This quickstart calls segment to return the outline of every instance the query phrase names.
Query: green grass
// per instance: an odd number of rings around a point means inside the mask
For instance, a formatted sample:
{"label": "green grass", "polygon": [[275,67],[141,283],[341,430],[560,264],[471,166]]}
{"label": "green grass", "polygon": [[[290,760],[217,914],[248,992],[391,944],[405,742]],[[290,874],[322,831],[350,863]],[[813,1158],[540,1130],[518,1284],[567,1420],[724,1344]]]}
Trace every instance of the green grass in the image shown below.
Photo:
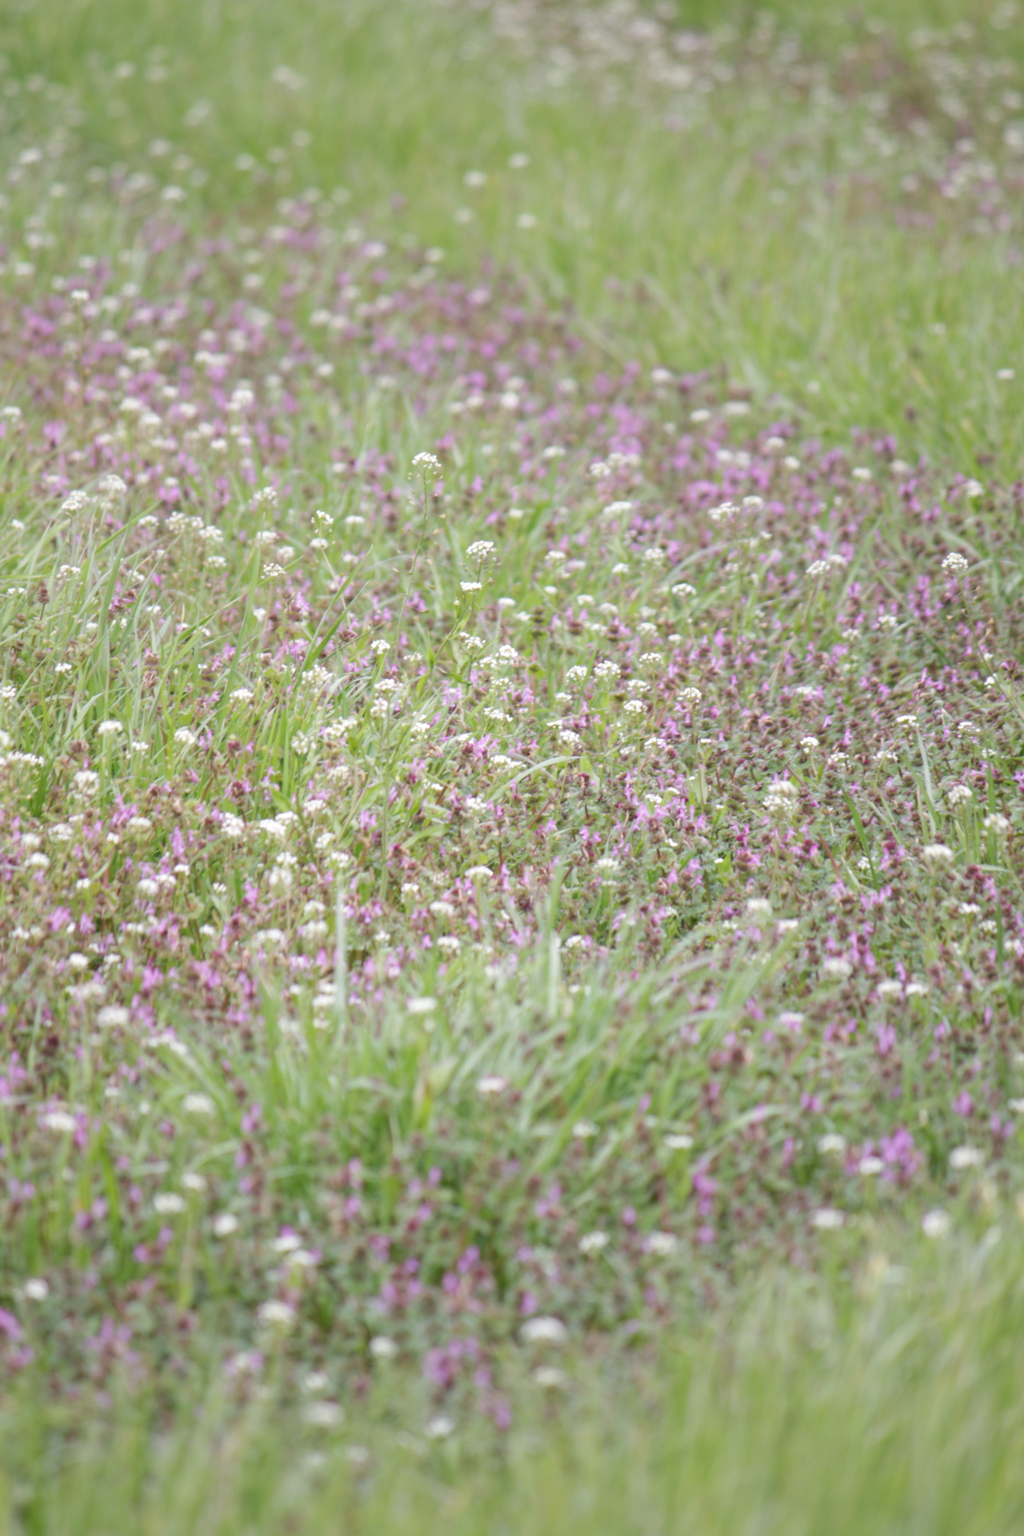
{"label": "green grass", "polygon": [[278,1532],[431,1532],[442,1526],[457,1536],[556,1536],[585,1526],[629,1536],[741,1536],[1011,1536],[1024,1520],[1024,1418],[1019,1389],[1024,1359],[1020,1234],[992,1229],[977,1243],[917,1252],[896,1232],[875,1231],[855,1286],[791,1280],[756,1287],[724,1325],[705,1326],[667,1348],[656,1367],[646,1355],[534,1356],[549,1383],[520,1371],[515,1389],[516,1425],[500,1446],[480,1428],[430,1440],[415,1419],[423,1388],[401,1376],[378,1381],[343,1431],[304,1424],[301,1404],[283,1405],[272,1377],[261,1401],[240,1408],[216,1385],[204,1393],[201,1378],[188,1384],[195,1411],[177,1418],[127,1381],[102,1404],[56,1407],[14,1394],[0,1412],[0,1528],[6,1536],[224,1536]]}
{"label": "green grass", "polygon": [[[185,1048],[78,1028],[59,933],[23,929],[3,1021],[42,1102],[83,1106],[82,1157],[30,1118],[13,1074],[0,1104],[10,1177],[48,1180],[0,1243],[0,1303],[32,1316],[25,1279],[56,1277],[25,1339],[38,1363],[0,1387],[0,1536],[243,1536],[282,1531],[551,1533],[581,1526],[642,1536],[1008,1536],[1024,1522],[1021,1289],[1015,1141],[961,1178],[948,1152],[969,1135],[952,1090],[980,1095],[971,1138],[1022,1084],[1020,977],[1012,972],[1020,856],[981,817],[1012,807],[1020,748],[1020,509],[1003,487],[1024,473],[1021,167],[1011,142],[1019,73],[963,80],[960,118],[943,108],[914,30],[975,26],[945,43],[952,55],[1024,64],[1024,25],[990,6],[905,0],[872,28],[839,6],[780,4],[773,42],[755,47],[759,7],[678,6],[679,26],[736,29],[717,54],[740,69],[679,114],[634,58],[613,97],[601,72],[545,85],[479,6],[40,0],[7,9],[0,129],[6,140],[3,397],[66,419],[72,444],[95,433],[18,339],[17,319],[88,251],[156,298],[212,237],[227,242],[195,285],[211,314],[235,299],[246,252],[276,298],[295,279],[297,332],[336,359],[330,385],[298,372],[299,428],[259,469],[292,478],[294,506],[254,511],[234,457],[222,566],[186,531],[158,547],[135,492],[123,531],[58,516],[14,436],[3,441],[3,729],[39,761],[9,772],[6,808],[46,836],[89,749],[99,813],[144,794],[147,828],[93,860],[47,840],[53,888],[98,925],[140,915],[126,859],[168,863],[176,833],[196,833],[200,853],[178,887],[182,964],[246,950],[251,1012],[221,1038],[222,997],[154,1004]],[[852,431],[894,434],[901,458],[932,457],[935,522],[907,514],[883,454],[854,438],[873,488],[846,477],[820,518],[829,540],[859,539],[841,582],[803,587],[815,513],[780,517],[788,586],[765,598],[753,565],[696,542],[673,577],[697,582],[690,611],[641,562],[642,536],[600,520],[584,421],[560,418],[570,455],[522,521],[500,523],[500,581],[535,617],[458,611],[471,541],[521,490],[506,417],[449,415],[463,384],[379,386],[376,363],[312,325],[357,227],[390,242],[407,297],[426,248],[445,274],[568,314],[585,345],[571,357],[545,320],[551,376],[571,367],[585,386],[632,361],[699,375],[698,401],[750,400],[754,435],[778,419],[850,449]],[[637,835],[627,871],[591,885],[573,850],[588,829],[615,836],[640,743],[610,683],[594,705],[595,739],[574,773],[557,735],[568,663],[588,663],[607,638],[554,632],[546,549],[561,538],[590,562],[581,583],[682,650],[707,628],[762,659],[730,697],[716,669],[698,675],[709,706],[721,694],[729,755],[715,766],[690,727],[678,759],[708,820],[706,890],[679,895],[665,935],[612,926],[616,911],[664,899],[670,859],[655,832]],[[296,951],[305,910],[269,889],[277,832],[238,848],[208,822],[239,768],[240,737],[252,742],[249,820],[300,804],[307,778],[334,786],[326,828],[355,854],[359,900],[400,925],[415,904],[357,829],[363,811],[422,860],[426,902],[476,860],[527,867],[516,888],[472,898],[483,929],[442,975],[436,947],[392,986],[375,917],[343,931],[320,899],[333,990],[316,1000],[234,916],[256,885]],[[514,1418],[503,1436],[456,1385],[451,1434],[426,1435],[440,1399],[415,1368],[442,1326],[430,1312],[398,1324],[400,1363],[377,1366],[368,1319],[379,1280],[342,1207],[358,1191],[379,1230],[412,1232],[421,1181],[442,1164],[445,1230],[415,1250],[435,1288],[472,1242],[502,1282],[483,1330]],[[418,780],[409,771],[454,682],[466,688],[464,735],[483,734],[510,681],[470,687],[471,663],[514,633],[545,747],[499,774],[522,819],[510,852],[468,821],[449,839],[437,784],[478,787],[450,730]],[[339,621],[326,566],[307,547],[314,503],[336,515],[329,560],[360,575],[356,614],[391,602],[427,664],[400,725],[374,723],[363,706],[388,662],[369,659],[370,619],[340,654],[356,666],[333,705],[299,688],[273,645],[294,640],[309,668]],[[806,923],[798,941],[738,934],[750,885],[730,833],[780,772],[800,775],[823,852],[768,862],[755,892]],[[332,451],[391,453],[396,485],[415,453],[452,430],[446,526],[346,528],[364,487],[327,471]],[[874,941],[881,969],[931,981],[887,1010],[859,973],[839,1006],[815,944],[879,891],[879,850],[890,833],[915,845]],[[553,1181],[563,1181],[567,1225],[546,1304],[566,1315],[573,1343],[548,1359],[518,1345],[518,1256]],[[798,654],[793,675],[843,694],[875,662],[895,701],[873,735],[861,710],[822,723],[795,689],[778,738],[754,737],[744,720],[777,693],[772,624]],[[904,186],[970,131],[993,162],[1009,218]],[[277,1282],[272,1244],[285,1219],[323,1243],[318,1278],[291,1280],[307,1309],[292,1344],[253,1321]],[[907,1122],[921,1154],[917,1186],[844,1172],[805,1121],[868,1145]],[[314,609],[265,616],[276,596],[248,542],[261,519],[303,548],[294,565]],[[330,206],[324,245],[308,259],[262,235],[309,186]],[[161,207],[116,192],[140,168],[181,184],[182,245],[156,251]],[[914,581],[965,549],[974,583],[928,616],[913,610]],[[721,1256],[690,1232],[698,1154],[720,1178]],[[315,1428],[302,1415],[303,1372],[326,1365],[345,1425]],[[893,622],[839,661],[855,581]],[[675,439],[691,430],[689,397],[650,389],[636,407]],[[152,1196],[191,1177],[161,1269]],[[864,731],[842,795],[825,770],[847,718]],[[677,488],[650,431],[645,505],[671,504]],[[354,1029],[346,979],[375,963],[380,994]],[[763,1041],[757,1025],[795,1004],[808,1012],[808,1036]],[[490,964],[525,910],[535,925],[514,976]],[[691,1245],[656,1263],[639,1243],[679,1218]],[[223,1357],[259,1342],[267,1370],[226,1383]],[[201,714],[216,676],[209,752],[174,736]],[[264,369],[288,349],[277,337],[257,362],[264,419],[282,425]],[[112,1316],[130,1320],[143,1366],[98,1332]],[[970,503],[942,493],[957,470],[997,488]],[[36,898],[11,878],[2,913],[6,933]],[[956,1235],[929,1243],[919,1218],[939,1201]],[[570,929],[607,947],[600,964],[558,944]],[[824,1201],[848,1211],[844,1232],[808,1229]],[[229,1252],[209,1218],[238,1209],[242,1234]],[[949,890],[917,846],[949,842]],[[789,32],[801,42],[775,76],[763,60]],[[578,1238],[608,1228],[611,1254],[582,1258]],[[840,1010],[865,1026],[842,1041],[821,1031]],[[326,854],[299,887],[331,897]],[[121,946],[143,968],[149,941],[139,922]],[[1001,681],[986,693],[977,648],[992,647]],[[918,687],[928,721],[892,724]],[[555,39],[562,10],[538,6],[537,34]],[[421,553],[428,602],[405,611]],[[409,1014],[411,989],[437,997],[436,1014]],[[40,142],[50,152],[45,175],[17,157]],[[934,699],[920,680],[955,670],[962,674]],[[323,723],[353,709],[340,737],[318,739]],[[121,627],[117,587],[142,593]],[[531,888],[531,862],[554,869],[551,886]],[[973,773],[974,804],[948,798]],[[480,653],[451,638],[477,625]],[[635,783],[668,792],[642,762]]]}
{"label": "green grass", "polygon": [[[543,291],[575,306],[613,357],[639,356],[684,371],[725,366],[736,383],[806,411],[808,423],[843,441],[852,427],[897,431],[908,452],[921,447],[966,469],[1018,474],[1022,448],[1019,388],[999,387],[994,373],[1019,358],[1024,329],[1015,252],[1021,233],[974,235],[941,207],[935,228],[895,228],[892,191],[918,154],[903,126],[892,161],[862,151],[864,101],[849,95],[838,111],[728,83],[690,129],[665,130],[663,98],[627,84],[610,105],[586,84],[539,96],[527,87],[511,46],[494,42],[485,15],[470,7],[301,3],[293,7],[79,1],[71,6],[43,0],[23,10],[7,42],[12,74],[39,72],[81,94],[83,118],[76,151],[87,164],[139,158],[154,138],[188,151],[211,175],[196,201],[212,211],[265,201],[233,167],[240,151],[261,161],[274,146],[286,151],[291,187],[346,185],[356,208],[445,251],[456,270],[473,269],[484,253],[515,264]],[[939,113],[907,41],[918,28],[973,22],[972,46],[1017,66],[1024,52],[1024,26],[993,27],[998,8],[906,0],[887,8],[877,38],[839,7],[777,6],[779,32],[799,35],[809,61],[835,64],[848,44],[872,44],[859,84],[884,86],[925,115],[944,151],[966,130]],[[1003,88],[999,81],[967,91],[966,128],[987,146],[1000,135],[984,116]],[[823,188],[849,146],[861,154],[874,185],[828,194]],[[682,25],[753,24],[756,8],[679,6]],[[271,83],[272,70],[283,64],[304,77],[298,90]],[[470,167],[490,172],[487,188],[468,194],[460,181]],[[197,99],[213,104],[212,115],[189,127],[186,114]],[[533,157],[527,171],[508,172],[505,161],[516,150]],[[120,60],[138,61],[134,78],[113,81],[112,70]],[[453,224],[453,210],[468,203],[476,214],[470,226]],[[514,216],[525,209],[537,217],[536,229],[517,230]],[[167,79],[146,80],[146,60],[157,60]],[[294,149],[297,130],[311,141]]]}

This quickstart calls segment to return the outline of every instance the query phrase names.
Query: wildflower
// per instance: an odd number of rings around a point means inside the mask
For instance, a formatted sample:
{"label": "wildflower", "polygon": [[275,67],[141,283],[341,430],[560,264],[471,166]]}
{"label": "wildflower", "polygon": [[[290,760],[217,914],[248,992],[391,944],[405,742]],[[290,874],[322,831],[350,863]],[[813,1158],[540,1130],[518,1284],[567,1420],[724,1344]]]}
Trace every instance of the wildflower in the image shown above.
{"label": "wildflower", "polygon": [[156,1195],[153,1202],[154,1210],[161,1215],[168,1215],[179,1214],[186,1209],[186,1203],[182,1196],[172,1192],[163,1192]]}
{"label": "wildflower", "polygon": [[43,1301],[48,1297],[50,1288],[48,1283],[44,1278],[34,1277],[25,1281],[22,1287],[22,1294],[28,1299],[34,1301]]}
{"label": "wildflower", "polygon": [[306,1424],[316,1428],[331,1429],[339,1427],[344,1421],[344,1411],[341,1405],[336,1402],[328,1400],[309,1402],[302,1408],[302,1418]]}
{"label": "wildflower", "polygon": [[182,1187],[192,1193],[203,1193],[207,1187],[207,1179],[201,1174],[194,1171],[187,1171],[182,1175],[181,1182]]}
{"label": "wildflower", "polygon": [[969,563],[965,557],[958,552],[949,552],[942,562],[942,569],[958,576],[967,571],[969,567]]}
{"label": "wildflower", "polygon": [[949,1156],[949,1165],[952,1170],[958,1172],[984,1166],[985,1160],[985,1154],[981,1149],[971,1146],[965,1145],[953,1149]]}
{"label": "wildflower", "polygon": [[369,1350],[372,1357],[379,1360],[390,1360],[396,1357],[399,1351],[398,1345],[392,1338],[382,1335],[378,1335],[371,1338],[369,1342]]}
{"label": "wildflower", "polygon": [[54,1109],[44,1113],[40,1118],[40,1124],[47,1129],[66,1134],[73,1132],[77,1129],[77,1120],[74,1115],[64,1110]]}
{"label": "wildflower", "polygon": [[587,1140],[599,1135],[599,1126],[592,1121],[582,1120],[574,1123],[572,1130],[573,1137],[578,1140]]}
{"label": "wildflower", "polygon": [[97,1026],[101,1028],[112,1028],[125,1026],[129,1021],[129,1011],[127,1007],[110,1004],[99,1009],[96,1018]]}
{"label": "wildflower", "polygon": [[817,1145],[817,1151],[823,1155],[833,1155],[840,1156],[845,1152],[847,1143],[845,1137],[838,1133],[827,1133],[818,1138]]}
{"label": "wildflower", "polygon": [[579,1240],[578,1248],[583,1254],[588,1255],[599,1253],[609,1244],[608,1234],[603,1231],[597,1230],[586,1234]]}
{"label": "wildflower", "polygon": [[779,822],[786,822],[791,820],[795,814],[797,806],[797,788],[790,780],[774,780],[765,797],[765,808],[771,818]]}
{"label": "wildflower", "polygon": [[182,1106],[186,1113],[202,1117],[208,1117],[215,1113],[215,1103],[208,1095],[200,1093],[191,1093],[186,1095],[182,1102]]}
{"label": "wildflower", "polygon": [[408,998],[405,1006],[411,1015],[421,1016],[432,1013],[438,1007],[436,998],[427,996]]}
{"label": "wildflower", "polygon": [[938,843],[925,845],[922,849],[922,856],[928,863],[935,864],[945,863],[951,861],[953,857],[953,851],[946,845]]}
{"label": "wildflower", "polygon": [[228,1237],[238,1231],[240,1223],[237,1216],[230,1212],[221,1212],[212,1220],[211,1229],[214,1235],[219,1238]]}
{"label": "wildflower", "polygon": [[955,785],[948,791],[946,796],[947,802],[952,808],[970,801],[973,797],[973,792],[968,785]]}
{"label": "wildflower", "polygon": [[852,967],[849,961],[841,957],[827,957],[822,963],[822,975],[829,979],[844,980],[852,974]]}
{"label": "wildflower", "polygon": [[693,1147],[694,1141],[693,1136],[685,1133],[669,1133],[664,1136],[663,1143],[671,1151],[688,1150]]}
{"label": "wildflower", "polygon": [[834,1231],[839,1229],[845,1224],[846,1218],[844,1213],[838,1210],[830,1208],[821,1208],[812,1213],[811,1218],[812,1225],[821,1231]]}
{"label": "wildflower", "polygon": [[666,1257],[678,1248],[678,1238],[673,1234],[662,1231],[656,1231],[648,1236],[645,1246],[647,1251],[658,1257]]}
{"label": "wildflower", "polygon": [[424,1427],[424,1433],[428,1439],[444,1439],[449,1437],[453,1434],[455,1427],[454,1421],[448,1416],[444,1414],[436,1414],[429,1419]]}
{"label": "wildflower", "polygon": [[994,832],[998,835],[1005,835],[1010,829],[1011,824],[1008,818],[1000,813],[990,813],[983,818],[983,826],[985,830]]}
{"label": "wildflower", "polygon": [[861,1158],[858,1163],[858,1172],[863,1176],[875,1176],[884,1170],[885,1164],[882,1158],[872,1155],[868,1155]]}
{"label": "wildflower", "polygon": [[111,737],[122,733],[124,728],[120,721],[112,719],[101,722],[97,728],[97,734],[102,737]]}
{"label": "wildflower", "polygon": [[257,1314],[259,1322],[268,1329],[279,1332],[287,1332],[293,1325],[296,1318],[295,1308],[288,1303],[277,1299],[271,1299],[261,1304]]}
{"label": "wildflower", "polygon": [[525,1345],[544,1345],[561,1346],[568,1341],[568,1331],[565,1325],[557,1318],[550,1316],[537,1316],[529,1319],[520,1330],[520,1340]]}
{"label": "wildflower", "polygon": [[951,1219],[946,1211],[934,1209],[924,1213],[921,1223],[923,1233],[930,1239],[938,1239],[946,1236],[952,1226]]}
{"label": "wildflower", "polygon": [[508,1086],[507,1080],[499,1075],[487,1075],[479,1079],[477,1086],[478,1093],[483,1097],[494,1097],[504,1092]]}

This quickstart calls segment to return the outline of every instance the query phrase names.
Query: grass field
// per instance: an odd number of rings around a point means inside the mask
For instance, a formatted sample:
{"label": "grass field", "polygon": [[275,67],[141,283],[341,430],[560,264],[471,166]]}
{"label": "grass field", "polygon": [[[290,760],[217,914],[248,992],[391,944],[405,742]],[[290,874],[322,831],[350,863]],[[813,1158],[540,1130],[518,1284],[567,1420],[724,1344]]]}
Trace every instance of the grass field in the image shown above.
{"label": "grass field", "polygon": [[0,672],[0,1517],[11,1532],[453,1529],[783,1532],[1011,1531],[1020,1527],[1019,1274],[1024,1206],[1024,949],[1020,265],[1024,252],[1024,24],[1013,5],[902,5],[859,20],[839,9],[544,4],[39,4],[12,7],[0,77]]}

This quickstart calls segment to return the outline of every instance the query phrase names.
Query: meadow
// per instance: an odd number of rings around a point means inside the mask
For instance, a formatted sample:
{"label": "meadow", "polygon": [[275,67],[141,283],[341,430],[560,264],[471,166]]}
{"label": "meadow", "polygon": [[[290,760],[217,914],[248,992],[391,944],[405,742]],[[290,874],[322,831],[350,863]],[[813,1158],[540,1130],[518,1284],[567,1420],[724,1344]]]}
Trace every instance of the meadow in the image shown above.
{"label": "meadow", "polygon": [[1020,1279],[1024,1242],[1024,897],[1021,643],[1024,23],[1015,5],[906,0],[874,18],[830,7],[494,1],[246,7],[214,0],[11,4],[0,65],[0,1531],[26,1533],[426,1530],[673,1532],[1009,1532],[1021,1528]]}

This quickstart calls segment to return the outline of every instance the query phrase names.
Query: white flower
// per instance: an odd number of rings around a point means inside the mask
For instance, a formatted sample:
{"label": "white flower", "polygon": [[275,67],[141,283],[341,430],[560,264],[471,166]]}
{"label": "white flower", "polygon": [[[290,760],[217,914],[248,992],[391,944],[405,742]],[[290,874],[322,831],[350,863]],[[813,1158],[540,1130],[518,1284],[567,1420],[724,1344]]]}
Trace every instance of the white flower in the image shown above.
{"label": "white flower", "polygon": [[227,1237],[235,1233],[239,1227],[239,1221],[237,1216],[230,1212],[221,1212],[214,1219],[212,1223],[212,1233],[219,1238]]}
{"label": "white flower", "polygon": [[186,1202],[181,1195],[171,1192],[163,1192],[156,1195],[153,1202],[154,1210],[161,1215],[181,1214],[186,1208]]}
{"label": "white flower", "polygon": [[272,1299],[262,1303],[258,1310],[258,1320],[264,1327],[284,1332],[291,1328],[294,1323],[296,1315],[295,1310],[289,1303],[276,1299]]}
{"label": "white flower", "polygon": [[430,1439],[443,1439],[448,1437],[454,1432],[455,1426],[454,1421],[445,1414],[437,1414],[428,1420],[424,1428],[425,1435]]}
{"label": "white flower", "polygon": [[998,813],[990,813],[984,817],[983,826],[986,831],[992,831],[1000,835],[1007,833],[1010,828],[1010,821],[1005,815]]}
{"label": "white flower", "polygon": [[302,1410],[302,1417],[307,1424],[313,1427],[328,1429],[337,1428],[343,1423],[345,1415],[342,1406],[334,1401],[325,1400],[307,1403]]}
{"label": "white flower", "polygon": [[832,1231],[837,1230],[845,1224],[846,1217],[843,1212],[828,1208],[821,1208],[812,1213],[811,1220],[813,1226],[824,1231]]}
{"label": "white flower", "polygon": [[955,1171],[960,1171],[983,1166],[985,1162],[985,1154],[981,1149],[965,1145],[954,1149],[950,1154],[949,1159],[950,1168]]}
{"label": "white flower", "polygon": [[292,1254],[302,1247],[301,1239],[295,1233],[285,1233],[276,1238],[272,1245],[274,1251],[281,1255]]}
{"label": "white flower", "polygon": [[123,732],[124,727],[118,720],[110,719],[100,723],[97,729],[97,734],[102,737],[110,736],[114,736]]}
{"label": "white flower", "polygon": [[599,1129],[598,1125],[590,1121],[582,1120],[576,1122],[572,1128],[572,1134],[575,1139],[586,1140],[594,1137],[599,1134]]}
{"label": "white flower", "polygon": [[817,1149],[822,1155],[841,1155],[845,1152],[847,1144],[845,1137],[838,1133],[827,1133],[818,1138]]}
{"label": "white flower", "polygon": [[600,1253],[609,1243],[609,1238],[606,1232],[597,1230],[586,1234],[579,1240],[578,1249],[586,1255]]}
{"label": "white flower", "polygon": [[883,1159],[872,1154],[861,1158],[858,1164],[858,1172],[863,1176],[869,1177],[874,1176],[882,1172],[885,1165]]}
{"label": "white flower", "polygon": [[523,1345],[544,1344],[560,1346],[568,1341],[568,1329],[558,1318],[547,1316],[531,1317],[520,1329],[520,1338]]}
{"label": "white flower", "polygon": [[678,1246],[678,1238],[673,1234],[661,1231],[657,1231],[649,1235],[646,1245],[648,1251],[657,1256],[666,1256],[672,1253]]}
{"label": "white flower", "polygon": [[965,557],[958,552],[950,552],[942,562],[942,569],[950,572],[955,575],[961,575],[969,569],[969,563]]}
{"label": "white flower", "polygon": [[954,851],[946,845],[938,843],[925,845],[922,849],[922,856],[928,863],[940,863],[952,860]]}
{"label": "white flower", "polygon": [[40,1118],[40,1123],[44,1128],[63,1133],[71,1133],[77,1129],[77,1118],[68,1111],[56,1109],[45,1112]]}
{"label": "white flower", "polygon": [[497,1074],[483,1076],[477,1083],[477,1092],[484,1097],[491,1097],[499,1095],[505,1091],[508,1086],[507,1079]]}
{"label": "white flower", "polygon": [[694,1144],[694,1136],[684,1133],[668,1133],[663,1139],[664,1145],[670,1150],[689,1150]]}
{"label": "white flower", "polygon": [[973,792],[968,785],[955,785],[948,792],[946,798],[948,804],[952,807],[965,803],[973,799]]}
{"label": "white flower", "polygon": [[203,1193],[207,1187],[207,1179],[201,1174],[194,1171],[186,1171],[181,1178],[182,1187],[192,1193]]}
{"label": "white flower", "polygon": [[36,1277],[26,1280],[22,1288],[22,1293],[27,1299],[35,1301],[44,1301],[49,1294],[49,1283],[43,1278]]}
{"label": "white flower", "polygon": [[951,1219],[946,1211],[935,1209],[928,1212],[923,1216],[921,1224],[924,1235],[933,1240],[944,1237],[949,1231],[951,1226]]}
{"label": "white flower", "polygon": [[184,746],[191,746],[195,745],[198,739],[194,732],[187,728],[182,727],[175,730],[173,740],[178,744]]}
{"label": "white flower", "polygon": [[406,1009],[410,1014],[418,1016],[431,1014],[438,1006],[436,998],[428,996],[407,998]]}
{"label": "white flower", "polygon": [[846,979],[852,974],[852,967],[849,961],[840,957],[827,957],[822,964],[822,975],[829,979]]}
{"label": "white flower", "polygon": [[212,1098],[205,1094],[199,1093],[190,1093],[182,1100],[182,1107],[187,1113],[199,1116],[210,1116],[214,1114],[216,1107]]}
{"label": "white flower", "polygon": [[399,1346],[391,1337],[379,1335],[370,1339],[369,1350],[372,1357],[381,1360],[390,1360],[396,1357],[399,1351]]}

